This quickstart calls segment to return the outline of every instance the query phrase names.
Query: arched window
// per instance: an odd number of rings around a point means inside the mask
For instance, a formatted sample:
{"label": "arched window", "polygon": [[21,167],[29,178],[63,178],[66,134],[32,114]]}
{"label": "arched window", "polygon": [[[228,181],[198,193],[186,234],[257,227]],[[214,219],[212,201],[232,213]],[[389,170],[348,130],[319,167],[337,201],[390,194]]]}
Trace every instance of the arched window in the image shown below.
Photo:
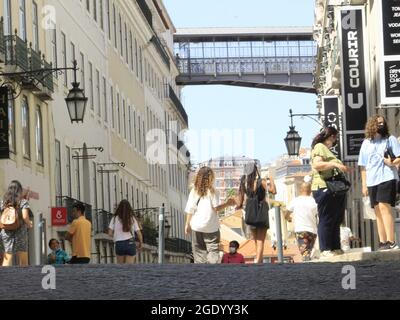
{"label": "arched window", "polygon": [[22,147],[23,156],[28,159],[30,159],[30,134],[29,113],[29,108],[27,98],[25,95],[22,99],[22,105],[21,109],[22,119],[22,132],[23,136]]}
{"label": "arched window", "polygon": [[36,152],[36,159],[39,164],[43,164],[43,135],[42,122],[42,118],[41,111],[39,106],[37,106],[36,111],[36,121],[35,132]]}

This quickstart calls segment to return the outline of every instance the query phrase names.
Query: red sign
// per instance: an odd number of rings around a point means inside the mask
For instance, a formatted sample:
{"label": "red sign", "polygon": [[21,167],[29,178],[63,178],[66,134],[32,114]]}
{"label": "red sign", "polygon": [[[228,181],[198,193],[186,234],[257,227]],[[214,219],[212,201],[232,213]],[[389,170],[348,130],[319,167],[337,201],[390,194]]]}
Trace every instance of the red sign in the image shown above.
{"label": "red sign", "polygon": [[63,208],[52,208],[51,210],[52,222],[52,226],[63,226],[67,225],[67,208],[61,207]]}

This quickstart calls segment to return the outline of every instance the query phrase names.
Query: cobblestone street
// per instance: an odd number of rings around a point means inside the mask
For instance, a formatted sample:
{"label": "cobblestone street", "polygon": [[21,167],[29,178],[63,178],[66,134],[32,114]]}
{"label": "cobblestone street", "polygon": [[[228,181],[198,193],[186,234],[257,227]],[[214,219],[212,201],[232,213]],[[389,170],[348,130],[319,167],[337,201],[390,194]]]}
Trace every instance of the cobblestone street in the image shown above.
{"label": "cobblestone street", "polygon": [[0,286],[0,299],[64,299],[71,300],[98,299],[163,300],[167,299],[190,300],[256,300],[281,299],[400,299],[400,266],[399,262],[371,263],[352,263],[356,270],[356,290],[343,290],[341,281],[346,274],[342,274],[342,267],[347,264],[327,264],[263,265],[164,265],[145,265],[125,266],[109,265],[63,266],[56,269],[56,290],[44,290],[41,285],[44,275],[41,267],[0,269],[0,279],[8,279],[8,286]]}

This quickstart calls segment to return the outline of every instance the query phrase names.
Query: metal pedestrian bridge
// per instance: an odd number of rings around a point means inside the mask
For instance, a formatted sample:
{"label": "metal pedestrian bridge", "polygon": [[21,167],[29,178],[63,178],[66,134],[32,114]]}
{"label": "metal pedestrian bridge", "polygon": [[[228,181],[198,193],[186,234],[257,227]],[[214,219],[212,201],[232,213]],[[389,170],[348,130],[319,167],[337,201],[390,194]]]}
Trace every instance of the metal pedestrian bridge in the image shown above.
{"label": "metal pedestrian bridge", "polygon": [[179,29],[174,36],[175,57],[180,73],[177,79],[177,85],[196,85],[219,84],[300,92],[316,93],[313,82],[317,48],[313,38],[312,27],[276,27],[272,28],[223,28]]}

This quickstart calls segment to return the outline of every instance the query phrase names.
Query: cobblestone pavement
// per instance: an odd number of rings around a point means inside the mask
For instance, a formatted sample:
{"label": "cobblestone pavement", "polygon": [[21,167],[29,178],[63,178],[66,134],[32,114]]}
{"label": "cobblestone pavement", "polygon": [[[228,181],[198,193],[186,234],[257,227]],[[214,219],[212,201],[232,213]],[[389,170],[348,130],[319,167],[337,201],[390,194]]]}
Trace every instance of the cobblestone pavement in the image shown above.
{"label": "cobblestone pavement", "polygon": [[0,279],[7,279],[7,286],[0,285],[0,299],[54,299],[81,300],[86,299],[173,300],[255,300],[278,299],[400,299],[400,262],[395,262],[377,263],[354,263],[356,274],[356,290],[346,290],[342,289],[342,279],[346,275],[342,273],[343,263],[331,264],[255,265],[148,265],[121,266],[113,265],[61,266],[56,269],[56,290],[43,290],[42,285],[42,267],[14,268],[0,268]]}

